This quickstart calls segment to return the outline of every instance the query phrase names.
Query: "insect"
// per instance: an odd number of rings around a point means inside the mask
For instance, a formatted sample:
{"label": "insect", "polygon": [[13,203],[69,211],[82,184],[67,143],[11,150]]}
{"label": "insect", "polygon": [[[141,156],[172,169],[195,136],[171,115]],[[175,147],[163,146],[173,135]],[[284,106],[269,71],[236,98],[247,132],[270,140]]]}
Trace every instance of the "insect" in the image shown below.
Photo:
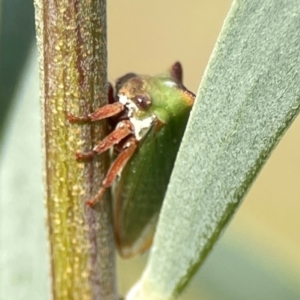
{"label": "insect", "polygon": [[126,258],[134,256],[147,250],[151,245],[159,213],[179,147],[191,109],[194,103],[195,95],[184,87],[182,80],[183,74],[181,63],[175,62],[168,72],[154,77],[129,73],[117,80],[114,95],[111,87],[109,91],[109,103],[93,112],[88,117],[78,118],[70,114],[68,119],[72,122],[81,121],[95,121],[109,118],[113,125],[113,131],[109,134],[90,151],[76,154],[78,160],[89,159],[110,149],[114,149],[113,159],[109,170],[106,175],[98,192],[92,199],[87,200],[87,204],[92,207],[98,202],[107,190],[112,187],[114,202],[114,219],[115,237],[118,250],[121,256]]}

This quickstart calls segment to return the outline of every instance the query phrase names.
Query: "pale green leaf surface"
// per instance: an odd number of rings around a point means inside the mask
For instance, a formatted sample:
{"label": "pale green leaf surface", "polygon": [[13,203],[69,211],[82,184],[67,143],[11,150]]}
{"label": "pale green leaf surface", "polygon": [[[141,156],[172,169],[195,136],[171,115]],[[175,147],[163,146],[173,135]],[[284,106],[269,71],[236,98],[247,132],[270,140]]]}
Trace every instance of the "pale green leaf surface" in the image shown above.
{"label": "pale green leaf surface", "polygon": [[14,106],[6,121],[6,129],[1,146],[0,167],[0,268],[0,299],[7,300],[16,299],[20,300],[37,299],[50,300],[50,274],[47,242],[46,215],[44,204],[42,177],[41,131],[40,124],[39,88],[37,54],[36,47],[31,52],[20,81],[18,90],[15,96]]}
{"label": "pale green leaf surface", "polygon": [[233,4],[230,12],[225,22],[220,36],[199,89],[197,101],[192,112],[171,179],[161,214],[153,247],[148,264],[135,295],[127,298],[134,299],[170,299],[178,294],[185,286],[204,259],[218,237],[221,231],[245,195],[254,179],[284,132],[298,113],[300,105],[300,2],[296,0],[292,1],[280,1],[236,0]]}

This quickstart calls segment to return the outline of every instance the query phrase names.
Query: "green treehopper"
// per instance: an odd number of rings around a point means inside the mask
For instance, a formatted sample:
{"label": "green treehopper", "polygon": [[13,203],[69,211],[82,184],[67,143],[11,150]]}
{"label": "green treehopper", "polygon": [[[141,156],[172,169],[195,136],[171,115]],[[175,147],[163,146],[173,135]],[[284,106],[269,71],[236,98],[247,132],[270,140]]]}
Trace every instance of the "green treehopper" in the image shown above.
{"label": "green treehopper", "polygon": [[70,122],[85,121],[95,121],[105,119],[109,119],[112,124],[113,130],[89,152],[75,153],[79,160],[92,158],[96,154],[100,154],[113,148],[112,163],[103,181],[98,193],[93,198],[86,201],[89,206],[93,207],[102,197],[106,190],[112,187],[112,191],[114,199],[114,221],[115,237],[118,250],[121,256],[126,258],[134,256],[147,250],[151,245],[158,217],[178,150],[195,97],[193,93],[186,89],[182,81],[182,68],[180,63],[176,62],[167,73],[156,76],[139,75],[132,73],[127,74],[116,81],[115,95],[110,85],[109,92],[109,104],[98,109],[86,117],[79,118],[69,114]]}

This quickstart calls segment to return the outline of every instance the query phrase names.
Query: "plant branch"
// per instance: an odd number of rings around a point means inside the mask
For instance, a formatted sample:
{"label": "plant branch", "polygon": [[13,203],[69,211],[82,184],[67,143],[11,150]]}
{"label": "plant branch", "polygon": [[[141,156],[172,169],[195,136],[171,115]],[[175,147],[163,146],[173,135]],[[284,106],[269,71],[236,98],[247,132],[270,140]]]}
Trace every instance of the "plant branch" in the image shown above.
{"label": "plant branch", "polygon": [[51,258],[53,299],[117,299],[115,276],[114,248],[110,199],[105,199],[93,209],[86,207],[85,201],[97,192],[108,165],[108,157],[104,155],[87,163],[78,163],[75,159],[75,151],[88,151],[95,142],[106,134],[106,123],[78,125],[70,124],[66,118],[66,114],[86,115],[96,108],[106,103],[106,4],[105,0],[84,1],[80,0],[67,1],[35,0],[37,37],[40,59],[40,67],[42,110],[44,118],[44,138],[46,165],[46,190]]}

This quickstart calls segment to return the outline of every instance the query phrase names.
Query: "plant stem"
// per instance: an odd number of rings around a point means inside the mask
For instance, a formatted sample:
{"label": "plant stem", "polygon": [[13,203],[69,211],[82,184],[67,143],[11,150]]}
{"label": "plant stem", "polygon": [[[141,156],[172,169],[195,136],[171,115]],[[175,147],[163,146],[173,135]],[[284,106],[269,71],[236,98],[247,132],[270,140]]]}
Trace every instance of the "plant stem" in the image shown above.
{"label": "plant stem", "polygon": [[66,117],[66,113],[72,113],[76,115],[86,115],[98,107],[106,103],[106,58],[106,0],[87,1],[81,0],[66,1],[44,0],[35,0],[37,37],[40,59],[41,92],[46,165],[46,190],[51,261],[53,299],[118,299],[115,280],[114,248],[111,209],[111,201],[106,197],[93,210],[86,206],[85,201],[97,192],[108,165],[108,157],[104,155],[89,162],[79,163],[75,161],[75,151],[89,151],[93,145],[106,134],[106,123],[78,125],[70,124]]}

